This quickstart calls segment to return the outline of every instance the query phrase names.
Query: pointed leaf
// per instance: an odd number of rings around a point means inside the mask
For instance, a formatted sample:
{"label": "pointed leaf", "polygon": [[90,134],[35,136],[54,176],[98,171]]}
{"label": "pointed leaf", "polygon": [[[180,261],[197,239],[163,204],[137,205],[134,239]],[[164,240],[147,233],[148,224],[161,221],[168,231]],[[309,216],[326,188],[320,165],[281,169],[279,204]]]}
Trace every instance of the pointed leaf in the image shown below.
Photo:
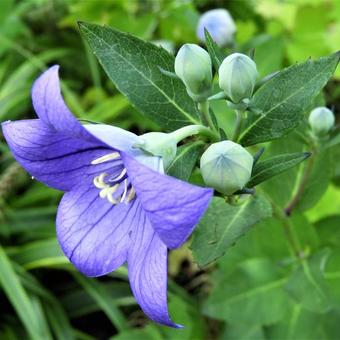
{"label": "pointed leaf", "polygon": [[238,206],[233,206],[226,203],[224,199],[215,197],[212,201],[206,213],[200,223],[194,234],[194,238],[191,247],[193,251],[194,257],[200,266],[204,266],[220,257],[244,234],[256,223],[263,219],[271,216],[271,207],[269,202],[261,196],[255,196]]}
{"label": "pointed leaf", "polygon": [[167,172],[169,175],[185,181],[189,181],[188,180],[191,174],[199,156],[204,147],[204,143],[200,141],[199,141],[183,145],[178,148],[177,153],[175,158],[169,166]]}
{"label": "pointed leaf", "polygon": [[167,71],[173,72],[174,64],[174,57],[165,50],[152,44],[139,39],[130,34],[124,33],[109,27],[81,22],[79,24],[81,33],[100,62],[109,77],[120,91],[127,96],[132,104],[144,114],[164,128],[168,130],[176,129],[189,124],[196,124],[200,123],[199,113],[193,101],[188,95],[184,86],[180,80],[171,78],[163,74],[160,70],[161,68]]}
{"label": "pointed leaf", "polygon": [[225,57],[220,49],[216,43],[211,36],[207,29],[204,30],[205,35],[205,39],[206,45],[207,48],[213,64],[215,71],[218,72],[218,70]]}
{"label": "pointed leaf", "polygon": [[252,176],[250,180],[247,185],[247,187],[253,187],[268,179],[285,171],[291,168],[300,163],[310,156],[311,154],[307,152],[301,152],[303,153],[284,154],[273,157],[265,160],[256,164],[253,169]]}
{"label": "pointed leaf", "polygon": [[249,106],[261,112],[258,115],[251,114],[245,128],[241,134],[239,140],[241,144],[246,146],[275,139],[280,137],[286,134],[297,126],[303,118],[303,113],[308,107],[312,100],[322,89],[333,74],[339,61],[340,51],[329,56],[321,58],[315,61],[309,60],[303,63],[297,64],[285,69],[262,86],[255,94]]}

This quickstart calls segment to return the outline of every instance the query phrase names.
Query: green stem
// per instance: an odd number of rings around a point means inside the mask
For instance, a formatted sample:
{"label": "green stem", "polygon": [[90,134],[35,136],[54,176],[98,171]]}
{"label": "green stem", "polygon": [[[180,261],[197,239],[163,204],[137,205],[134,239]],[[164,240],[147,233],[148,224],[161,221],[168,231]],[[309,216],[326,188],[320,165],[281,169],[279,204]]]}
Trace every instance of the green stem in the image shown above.
{"label": "green stem", "polygon": [[202,119],[206,125],[210,127],[213,131],[217,131],[216,130],[215,126],[211,118],[209,111],[209,103],[206,99],[206,101],[200,102],[198,104],[198,108],[202,116]]}
{"label": "green stem", "polygon": [[233,135],[232,140],[236,142],[240,134],[242,125],[242,112],[240,110],[236,110],[236,123]]}
{"label": "green stem", "polygon": [[290,216],[293,210],[299,202],[302,197],[305,190],[306,185],[312,173],[314,162],[316,155],[313,153],[312,157],[308,160],[302,177],[297,190],[296,193],[291,200],[287,205],[287,206],[284,210],[286,216]]}
{"label": "green stem", "polygon": [[170,133],[171,136],[174,137],[177,143],[186,138],[195,135],[201,135],[206,137],[215,142],[219,140],[219,137],[217,133],[213,131],[209,128],[201,125],[189,125]]}

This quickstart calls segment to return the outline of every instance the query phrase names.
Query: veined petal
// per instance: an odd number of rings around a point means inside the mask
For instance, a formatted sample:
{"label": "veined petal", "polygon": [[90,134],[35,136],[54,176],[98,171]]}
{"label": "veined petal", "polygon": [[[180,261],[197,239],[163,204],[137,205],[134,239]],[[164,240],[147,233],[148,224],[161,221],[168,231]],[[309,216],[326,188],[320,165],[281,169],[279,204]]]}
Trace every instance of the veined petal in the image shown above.
{"label": "veined petal", "polygon": [[59,66],[55,65],[43,73],[35,82],[32,89],[32,95],[33,105],[38,116],[50,129],[58,131],[63,134],[71,136],[73,138],[77,138],[95,143],[104,143],[109,146],[119,150],[124,151],[132,156],[138,155],[141,151],[132,147],[133,145],[140,142],[139,137],[132,133],[116,127],[102,124],[92,124],[83,125],[75,118],[66,105],[61,94],[60,84],[58,72]]}
{"label": "veined petal", "polygon": [[70,137],[51,129],[44,123],[40,120],[22,120],[14,122],[6,122],[2,124],[3,133],[10,148],[16,160],[33,176],[38,180],[48,185],[57,189],[67,191],[80,184],[91,183],[96,173],[105,171],[105,169],[113,169],[117,162],[108,162],[103,164],[91,165],[91,161],[105,155],[113,152],[113,150],[105,146],[105,144],[94,143],[75,138]]}
{"label": "veined petal", "polygon": [[34,108],[37,114],[42,121],[53,130],[53,129],[71,137],[76,138],[76,137],[93,142],[97,141],[82,125],[72,114],[66,105],[61,94],[61,92],[58,72],[59,70],[59,66],[55,65],[43,73],[35,82],[32,89],[32,99]]}
{"label": "veined petal", "polygon": [[133,201],[128,204],[122,204],[112,205],[106,200],[99,197],[99,193],[97,188],[83,186],[64,195],[59,206],[57,217],[57,234],[58,240],[65,254],[78,270],[84,274],[91,277],[104,275],[113,271],[120,266],[126,261],[128,248],[130,241],[129,234],[133,227],[137,225],[139,220],[143,220],[142,213],[137,201]]}
{"label": "veined petal", "polygon": [[185,242],[204,213],[208,206],[213,193],[212,189],[199,187],[159,173],[143,165],[122,152],[122,158],[132,184],[141,203],[144,210],[145,210],[153,228],[164,243],[170,248],[176,248]]}
{"label": "veined petal", "polygon": [[145,314],[155,322],[172,327],[180,328],[181,326],[172,322],[169,316],[167,304],[167,246],[162,242],[153,229],[143,209],[141,208],[142,213],[138,227],[133,230],[131,234],[131,243],[128,255],[128,265],[129,277],[131,288],[135,297]]}

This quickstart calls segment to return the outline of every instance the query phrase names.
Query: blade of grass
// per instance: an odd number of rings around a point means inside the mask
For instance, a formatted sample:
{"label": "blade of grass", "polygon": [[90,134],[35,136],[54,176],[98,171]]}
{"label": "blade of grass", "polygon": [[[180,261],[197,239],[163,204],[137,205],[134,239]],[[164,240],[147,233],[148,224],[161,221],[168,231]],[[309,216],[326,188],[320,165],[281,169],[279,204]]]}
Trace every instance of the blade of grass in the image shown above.
{"label": "blade of grass", "polygon": [[12,265],[3,248],[0,245],[0,283],[6,295],[26,329],[30,338],[35,339],[46,339],[42,326],[36,314],[36,309],[22,285],[14,270]]}
{"label": "blade of grass", "polygon": [[129,328],[125,318],[122,312],[115,305],[111,303],[111,297],[102,285],[95,279],[88,279],[78,273],[74,272],[73,275],[76,280],[98,304],[110,320],[115,327],[116,327],[118,331],[123,331]]}

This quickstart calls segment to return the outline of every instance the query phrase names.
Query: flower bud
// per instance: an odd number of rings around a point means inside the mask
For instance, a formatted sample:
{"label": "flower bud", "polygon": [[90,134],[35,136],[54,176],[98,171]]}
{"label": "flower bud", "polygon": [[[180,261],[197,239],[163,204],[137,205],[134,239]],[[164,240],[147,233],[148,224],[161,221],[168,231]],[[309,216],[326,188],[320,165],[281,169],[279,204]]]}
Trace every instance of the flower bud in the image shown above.
{"label": "flower bud", "polygon": [[218,46],[222,47],[229,44],[233,42],[233,37],[236,31],[236,27],[233,19],[227,10],[223,9],[215,9],[206,12],[201,16],[197,27],[197,36],[201,42],[205,42],[205,38],[204,29],[207,29],[211,36]]}
{"label": "flower bud", "polygon": [[205,100],[210,95],[212,83],[212,65],[209,53],[199,46],[194,44],[185,44],[180,49],[175,59],[175,74],[181,79],[185,85],[188,93],[194,100],[199,102]]}
{"label": "flower bud", "polygon": [[205,183],[209,186],[226,195],[230,195],[243,188],[250,179],[253,165],[253,156],[245,149],[242,146],[231,141],[223,141],[211,145],[203,154],[200,161],[201,172]]}
{"label": "flower bud", "polygon": [[309,119],[309,123],[313,132],[315,136],[321,137],[327,135],[327,134],[331,129],[334,125],[335,121],[335,119],[334,115],[332,111],[325,107],[318,107],[314,109],[310,112]]}
{"label": "flower bud", "polygon": [[233,53],[224,59],[219,69],[219,85],[234,103],[238,103],[244,99],[250,98],[253,92],[258,74],[255,62],[250,58],[243,54],[237,53]]}
{"label": "flower bud", "polygon": [[157,132],[151,132],[140,136],[141,144],[135,145],[137,147],[155,156],[162,157],[163,161],[164,168],[167,168],[175,157],[177,150],[177,142],[175,138],[170,134],[163,133]]}

